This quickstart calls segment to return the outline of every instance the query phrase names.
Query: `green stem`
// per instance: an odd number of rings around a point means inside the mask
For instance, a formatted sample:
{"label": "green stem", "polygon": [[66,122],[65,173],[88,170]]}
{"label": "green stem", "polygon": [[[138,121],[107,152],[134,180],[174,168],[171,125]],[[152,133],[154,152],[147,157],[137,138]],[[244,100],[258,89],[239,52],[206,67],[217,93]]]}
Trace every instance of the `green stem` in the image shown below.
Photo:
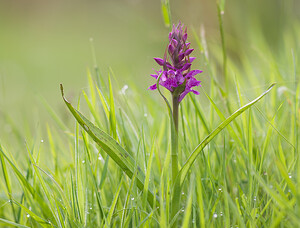
{"label": "green stem", "polygon": [[[178,123],[178,112],[179,108],[178,95],[173,94],[172,98],[173,104],[172,116],[173,118],[171,125],[171,146],[172,152],[171,156],[172,162],[172,178],[173,192],[172,203],[171,208],[172,206],[171,215],[171,220],[172,220],[179,210],[180,204],[180,191],[178,191],[178,186],[175,186],[176,182],[176,178],[178,174]],[[176,221],[173,225],[173,227],[176,227]]]}
{"label": "green stem", "polygon": [[178,111],[179,106],[178,97],[176,96],[172,96],[173,104],[173,113],[172,111],[173,118],[173,122],[172,127],[174,130],[172,129],[172,143],[171,141],[172,149],[172,184],[174,184],[178,173]]}

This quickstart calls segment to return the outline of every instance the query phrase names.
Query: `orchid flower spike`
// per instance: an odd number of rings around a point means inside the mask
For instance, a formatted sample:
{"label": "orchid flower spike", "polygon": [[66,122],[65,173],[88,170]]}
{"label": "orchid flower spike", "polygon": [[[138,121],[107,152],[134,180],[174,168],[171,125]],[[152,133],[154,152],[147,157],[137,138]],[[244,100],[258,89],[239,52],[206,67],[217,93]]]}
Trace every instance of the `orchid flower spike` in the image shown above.
{"label": "orchid flower spike", "polygon": [[[197,95],[200,93],[192,88],[196,86],[201,86],[199,81],[194,76],[198,74],[203,72],[200,70],[191,70],[192,63],[195,59],[195,57],[190,57],[190,54],[195,50],[190,48],[190,44],[187,40],[187,30],[184,26],[180,21],[176,27],[174,24],[172,30],[169,34],[169,43],[167,48],[168,56],[166,52],[164,59],[158,58],[154,58],[158,65],[162,66],[163,70],[161,69],[155,72],[157,73],[150,75],[156,79],[160,77],[159,84],[169,90],[173,95],[175,94],[178,98],[178,102],[181,102],[184,97],[190,92],[192,92]],[[147,89],[153,90],[157,89],[156,83]]]}

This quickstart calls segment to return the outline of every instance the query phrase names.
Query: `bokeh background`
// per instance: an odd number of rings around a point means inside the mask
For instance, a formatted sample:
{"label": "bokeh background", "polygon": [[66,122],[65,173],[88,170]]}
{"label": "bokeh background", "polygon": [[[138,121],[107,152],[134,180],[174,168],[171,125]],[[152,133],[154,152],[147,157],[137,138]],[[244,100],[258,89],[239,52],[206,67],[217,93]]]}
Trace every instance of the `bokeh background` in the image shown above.
{"label": "bokeh background", "polygon": [[[38,126],[50,121],[50,116],[42,103],[43,99],[61,116],[68,115],[60,95],[59,84],[63,83],[69,97],[77,98],[81,90],[87,86],[86,73],[89,68],[93,74],[94,62],[90,39],[92,38],[96,56],[96,61],[102,75],[106,76],[110,67],[116,76],[115,89],[121,89],[125,84],[139,89],[141,96],[150,96],[147,88],[153,81],[149,76],[157,66],[152,58],[162,56],[166,47],[168,30],[164,25],[161,13],[160,0],[115,0],[111,1],[97,0],[48,1],[44,0],[0,0],[0,137],[9,139],[9,134],[16,125],[22,135],[26,131],[33,132]],[[300,0],[227,0],[224,15],[225,37],[228,54],[231,59],[238,62],[241,55],[250,55],[255,64],[257,43],[268,45],[276,60],[284,66],[285,60],[281,58],[282,51],[299,53],[299,33]],[[171,5],[172,16],[174,22],[182,21],[190,30],[194,29],[199,35],[201,26],[204,30],[211,60],[217,67],[221,65],[222,56],[216,2],[209,0],[172,0]],[[195,63],[194,68],[204,69],[201,79],[204,86],[210,84],[209,74],[204,71],[206,67],[199,57]],[[191,32],[190,39],[194,48],[197,48]],[[258,73],[258,77],[262,77],[263,83],[263,74]],[[200,56],[198,49],[194,55]],[[221,73],[215,72],[221,79]],[[259,66],[253,65],[254,70]]]}

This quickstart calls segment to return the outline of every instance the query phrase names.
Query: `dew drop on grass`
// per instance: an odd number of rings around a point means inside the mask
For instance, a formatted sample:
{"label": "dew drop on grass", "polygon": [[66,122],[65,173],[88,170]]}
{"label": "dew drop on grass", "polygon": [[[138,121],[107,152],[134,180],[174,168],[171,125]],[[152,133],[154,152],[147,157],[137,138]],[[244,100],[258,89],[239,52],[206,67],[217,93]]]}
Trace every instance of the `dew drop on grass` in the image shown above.
{"label": "dew drop on grass", "polygon": [[92,210],[92,207],[90,207],[90,210]]}
{"label": "dew drop on grass", "polygon": [[41,142],[42,143],[45,141],[42,139]]}
{"label": "dew drop on grass", "polygon": [[98,160],[103,161],[105,160],[103,158],[99,153]]}
{"label": "dew drop on grass", "polygon": [[147,117],[148,116],[146,112],[144,115],[144,117]]}
{"label": "dew drop on grass", "polygon": [[213,216],[215,218],[219,217],[218,216],[217,213],[214,213]]}
{"label": "dew drop on grass", "polygon": [[254,196],[253,200],[256,201],[256,196]]}
{"label": "dew drop on grass", "polygon": [[181,212],[184,212],[186,210],[182,209]]}
{"label": "dew drop on grass", "polygon": [[131,199],[133,202],[134,198],[134,197],[132,197]]}
{"label": "dew drop on grass", "polygon": [[220,212],[220,216],[223,216],[223,212]]}
{"label": "dew drop on grass", "polygon": [[124,85],[122,89],[121,89],[119,93],[125,95],[126,93],[127,88],[128,90],[128,85]]}
{"label": "dew drop on grass", "polygon": [[182,196],[183,195],[186,193],[182,192]]}
{"label": "dew drop on grass", "polygon": [[84,165],[85,161],[85,160],[83,160],[82,162]]}
{"label": "dew drop on grass", "polygon": [[28,214],[25,216],[28,218],[31,216]]}
{"label": "dew drop on grass", "polygon": [[89,129],[88,126],[84,124],[83,126],[86,131],[90,130]]}
{"label": "dew drop on grass", "polygon": [[291,173],[288,173],[289,178],[291,179],[292,177]]}

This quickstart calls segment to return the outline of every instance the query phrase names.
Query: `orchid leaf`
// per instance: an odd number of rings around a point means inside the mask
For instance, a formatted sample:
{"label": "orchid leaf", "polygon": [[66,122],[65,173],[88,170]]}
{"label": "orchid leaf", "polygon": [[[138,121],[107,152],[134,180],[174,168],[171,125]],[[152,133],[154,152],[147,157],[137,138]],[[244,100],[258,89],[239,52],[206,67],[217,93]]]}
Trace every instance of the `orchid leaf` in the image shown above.
{"label": "orchid leaf", "polygon": [[[135,164],[136,162],[132,156],[114,139],[109,135],[103,131],[98,128],[85,117],[68,102],[64,96],[63,86],[60,84],[61,92],[62,96],[65,103],[70,111],[77,121],[90,136],[117,164],[126,174],[128,177],[132,178],[135,168]],[[143,191],[144,185],[145,176],[143,172],[139,166],[138,169],[136,179],[137,185],[140,190]],[[148,191],[147,196],[148,201],[150,205],[153,205],[154,197],[152,192]]]}

